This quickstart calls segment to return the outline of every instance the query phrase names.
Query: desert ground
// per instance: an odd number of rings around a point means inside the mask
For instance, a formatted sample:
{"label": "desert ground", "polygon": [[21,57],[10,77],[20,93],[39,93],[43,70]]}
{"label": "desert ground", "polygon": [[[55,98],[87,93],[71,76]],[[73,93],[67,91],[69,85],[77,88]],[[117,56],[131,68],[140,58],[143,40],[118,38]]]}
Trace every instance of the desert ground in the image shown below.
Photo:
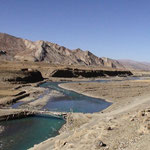
{"label": "desert ground", "polygon": [[150,149],[150,92],[149,94],[150,86],[150,81],[149,79],[141,81],[127,81],[103,83],[71,83],[61,84],[60,86],[66,89],[72,90],[86,95],[104,99],[113,103],[111,106],[102,112],[90,114],[70,114],[68,118],[68,122],[62,130],[61,134],[44,142],[40,144],[35,146],[31,149],[40,150],[47,150],[51,149],[60,150],[66,150],[70,149],[77,150],[81,149],[86,150],[96,149],[111,150],[142,150],[140,149],[146,150]]}
{"label": "desert ground", "polygon": [[[23,62],[22,63],[16,62],[1,62],[0,69],[1,73],[0,80],[0,117],[6,116],[11,114],[20,113],[21,110],[16,110],[9,108],[13,103],[20,101],[29,101],[36,98],[45,92],[45,89],[37,86],[41,83],[48,81],[78,81],[78,83],[73,82],[69,83],[60,84],[59,86],[66,89],[78,92],[91,97],[100,98],[113,103],[111,106],[101,112],[91,114],[75,113],[69,113],[66,120],[66,124],[62,128],[59,135],[55,137],[49,139],[35,146],[30,149],[37,150],[86,150],[92,150],[96,149],[109,150],[146,150],[150,149],[150,88],[150,78],[148,77],[142,80],[122,80],[127,78],[121,77],[105,77],[104,80],[111,80],[113,81],[104,83],[96,82],[79,82],[83,81],[103,79],[104,78],[85,78],[81,77],[75,78],[61,78],[51,77],[50,75],[56,67],[55,65],[50,66],[47,64],[42,64]],[[10,82],[8,78],[14,78],[18,77],[18,70],[24,69],[26,68],[39,70],[44,78],[43,80],[35,83]],[[32,102],[26,107],[29,109],[36,108],[40,108],[45,105],[50,97],[56,95],[63,94],[53,90],[50,94],[46,95],[41,99]],[[135,70],[134,76],[140,76],[144,74],[149,77],[149,72],[136,72]],[[19,74],[19,77],[26,79],[27,75]],[[65,68],[69,66],[59,66],[59,68]],[[0,128],[0,132],[4,129]],[[89,71],[92,68],[88,68]],[[75,68],[78,66],[74,66]]]}

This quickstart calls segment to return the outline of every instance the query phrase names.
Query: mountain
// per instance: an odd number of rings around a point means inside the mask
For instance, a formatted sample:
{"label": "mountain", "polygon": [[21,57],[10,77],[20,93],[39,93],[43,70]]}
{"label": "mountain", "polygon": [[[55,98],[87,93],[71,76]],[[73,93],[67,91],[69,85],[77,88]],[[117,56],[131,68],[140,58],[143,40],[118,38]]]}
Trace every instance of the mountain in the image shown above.
{"label": "mountain", "polygon": [[15,37],[4,33],[0,33],[0,60],[16,61],[24,61],[41,62],[45,62],[53,64],[75,65],[97,66],[115,68],[122,69],[124,68],[122,64],[121,64],[116,60],[109,59],[104,57],[100,58],[88,51],[84,51],[80,49],[71,50],[63,46],[61,46],[57,44],[45,41],[38,41],[32,42],[34,41],[27,40],[20,38]]}
{"label": "mountain", "polygon": [[150,71],[150,63],[146,62],[141,62],[130,60],[118,60],[119,63],[123,65],[126,69],[133,70],[137,70]]}

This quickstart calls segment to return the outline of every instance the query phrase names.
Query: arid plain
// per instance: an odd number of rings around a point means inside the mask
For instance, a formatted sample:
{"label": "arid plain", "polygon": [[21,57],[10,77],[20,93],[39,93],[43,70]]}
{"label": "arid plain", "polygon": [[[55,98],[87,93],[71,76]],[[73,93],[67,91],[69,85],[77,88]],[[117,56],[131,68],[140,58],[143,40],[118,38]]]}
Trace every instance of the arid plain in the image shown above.
{"label": "arid plain", "polygon": [[[112,105],[100,112],[90,113],[75,113],[71,112],[67,113],[65,117],[66,123],[60,130],[58,135],[40,143],[31,148],[35,150],[92,150],[96,149],[109,150],[146,150],[150,149],[150,85],[150,79],[149,64],[133,63],[123,62],[124,66],[119,61],[106,58],[100,58],[88,51],[84,51],[80,49],[72,50],[66,48],[50,42],[40,41],[33,42],[5,34],[0,33],[0,40],[0,89],[0,120],[5,121],[15,119],[19,119],[37,114],[36,110],[38,111],[46,105],[51,98],[65,96],[61,92],[53,89],[50,93],[46,94],[45,88],[38,86],[42,83],[49,82],[65,82],[58,85],[64,89],[71,90],[84,95],[101,99],[112,103]],[[20,102],[25,103],[18,109],[12,109],[11,106]],[[2,126],[0,126],[0,134],[6,129]],[[42,97],[35,101],[35,100],[42,95]],[[140,68],[146,68],[143,70]],[[86,109],[87,105],[84,106]]]}
{"label": "arid plain", "polygon": [[[88,78],[59,78],[49,77],[48,79],[34,83],[30,83],[12,82],[1,80],[1,90],[0,88],[1,103],[4,108],[14,102],[10,100],[22,95],[28,94],[24,97],[21,97],[21,100],[27,101],[36,96],[40,95],[44,90],[36,85],[41,82],[46,81],[79,81],[76,83],[70,83],[60,84],[59,86],[69,90],[71,90],[93,97],[101,98],[107,101],[112,102],[111,106],[101,112],[92,114],[72,113],[68,114],[67,122],[60,131],[60,135],[50,139],[34,147],[33,149],[59,149],[111,149],[125,149],[129,150],[140,149],[146,150],[149,149],[150,131],[150,106],[149,108],[150,100],[149,95],[150,85],[150,80],[147,76],[141,80],[123,80],[129,77],[123,77],[91,78],[96,80],[100,79],[111,80],[111,82],[102,83],[98,82],[79,82],[80,81],[88,81],[92,79]],[[1,116],[14,113],[18,113],[19,110],[5,109],[1,109]],[[14,63],[12,68],[17,68],[13,70],[18,70],[24,68],[29,68],[28,64],[23,63],[23,68],[21,63]],[[1,65],[2,70],[10,70],[10,63],[7,62]],[[37,107],[46,103],[46,99],[45,101],[39,102],[36,106],[36,103],[32,106]],[[37,68],[32,63],[32,69],[39,69],[39,64]],[[43,74],[47,74],[47,69],[41,73]],[[4,78],[5,77],[10,75],[5,74]],[[11,73],[10,77],[14,77]],[[42,70],[44,68],[42,63]],[[53,93],[57,95],[60,93]],[[50,68],[48,67],[45,65],[46,68]],[[19,101],[20,99],[16,100]]]}

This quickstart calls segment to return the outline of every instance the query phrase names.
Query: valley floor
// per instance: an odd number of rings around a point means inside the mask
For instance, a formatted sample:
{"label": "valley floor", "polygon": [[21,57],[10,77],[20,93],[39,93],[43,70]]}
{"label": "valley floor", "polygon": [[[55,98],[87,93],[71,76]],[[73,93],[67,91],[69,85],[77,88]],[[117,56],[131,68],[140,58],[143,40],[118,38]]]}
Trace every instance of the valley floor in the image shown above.
{"label": "valley floor", "polygon": [[92,150],[96,149],[109,150],[146,150],[150,149],[150,92],[150,80],[137,81],[125,81],[102,83],[94,82],[96,83],[69,83],[61,84],[60,86],[66,89],[72,90],[89,96],[105,99],[113,103],[111,106],[102,112],[90,114],[75,113],[68,116],[67,123],[61,131],[60,135],[43,142],[37,145],[30,149],[39,150],[81,150]]}
{"label": "valley floor", "polygon": [[[70,113],[67,118],[67,122],[60,131],[60,135],[57,136],[34,146],[34,147],[30,149],[39,150],[92,150],[96,149],[115,150],[119,150],[123,149],[128,150],[146,150],[150,149],[150,91],[150,81],[148,77],[147,80],[131,81],[114,81],[105,83],[95,82],[69,83],[61,84],[60,86],[69,90],[71,90],[90,96],[104,99],[113,103],[111,106],[102,112],[90,114],[76,113]],[[55,70],[55,66],[49,67],[49,65],[41,64],[33,63],[35,64],[15,62],[14,64],[8,63],[1,63],[0,69],[2,73],[0,76],[0,106],[9,106],[6,104],[11,104],[19,100],[23,101],[28,102],[36,98],[45,92],[45,89],[37,87],[37,83],[33,83],[21,84],[16,83],[4,82],[8,77],[8,79],[13,76],[15,78],[18,73],[13,70],[20,70],[26,68],[36,69],[42,72],[43,78],[49,78],[49,81],[63,81],[67,78],[50,78],[50,74]],[[47,95],[41,100],[36,101],[32,103],[27,107],[33,108],[37,108],[43,106],[51,96],[60,94],[54,91],[53,91],[52,95]],[[2,109],[4,110],[0,110],[0,117],[9,114],[18,113],[13,110]],[[70,77],[69,81],[74,81],[87,80],[89,79],[71,78]],[[113,80],[120,80],[118,77]],[[0,132],[3,130],[0,126]],[[13,72],[11,70],[12,68]]]}

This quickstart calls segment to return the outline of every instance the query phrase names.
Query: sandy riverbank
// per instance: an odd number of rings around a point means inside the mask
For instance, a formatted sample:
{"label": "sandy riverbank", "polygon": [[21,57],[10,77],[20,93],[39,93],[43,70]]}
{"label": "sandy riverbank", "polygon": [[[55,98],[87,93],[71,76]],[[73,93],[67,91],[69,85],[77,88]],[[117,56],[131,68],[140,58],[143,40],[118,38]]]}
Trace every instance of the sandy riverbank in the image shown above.
{"label": "sandy riverbank", "polygon": [[149,95],[150,87],[150,82],[146,82],[121,81],[123,82],[95,83],[71,83],[61,84],[60,86],[66,89],[72,90],[86,95],[109,100],[114,103],[108,108],[102,112],[104,113],[84,114],[71,114],[68,119],[68,124],[66,124],[66,129],[59,135],[53,138],[47,140],[31,149],[40,150],[66,150],[70,149],[75,150],[91,150],[97,149],[118,150],[122,149],[131,150],[146,150],[150,149],[150,93]]}
{"label": "sandy riverbank", "polygon": [[23,107],[27,107],[28,109],[32,109],[32,108],[36,109],[40,109],[44,107],[48,102],[49,101],[54,98],[60,96],[65,96],[63,94],[55,90],[50,90],[52,91],[49,91],[44,95],[40,98],[38,98],[38,99],[31,102],[25,105],[23,105]]}
{"label": "sandy riverbank", "polygon": [[131,101],[131,98],[135,98],[136,97],[149,95],[150,87],[150,80],[140,80],[132,81],[134,80],[130,80],[128,81],[115,81],[104,83],[97,82],[83,83],[70,83],[60,84],[59,86],[65,89],[74,91],[78,93],[97,98],[105,99],[105,100],[113,103],[113,105],[112,105],[107,109],[105,111],[107,110],[107,112],[113,110],[117,109],[126,105],[130,105]]}

